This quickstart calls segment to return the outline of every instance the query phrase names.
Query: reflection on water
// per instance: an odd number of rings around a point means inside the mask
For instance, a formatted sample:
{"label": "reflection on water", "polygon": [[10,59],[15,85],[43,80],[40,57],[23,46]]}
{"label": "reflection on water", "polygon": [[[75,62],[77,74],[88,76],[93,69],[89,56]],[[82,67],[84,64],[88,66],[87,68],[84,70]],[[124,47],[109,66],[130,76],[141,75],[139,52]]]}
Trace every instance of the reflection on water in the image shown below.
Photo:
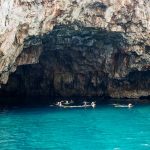
{"label": "reflection on water", "polygon": [[150,105],[137,105],[132,108],[116,108],[111,105],[104,105],[94,108],[96,109],[90,108],[85,109],[83,108],[65,108],[67,109],[59,108],[46,107],[42,108],[18,108],[6,109],[0,110],[0,150],[10,149],[13,150],[35,149],[66,150],[78,150],[76,149],[85,150],[130,150],[134,149],[139,150],[150,150]]}

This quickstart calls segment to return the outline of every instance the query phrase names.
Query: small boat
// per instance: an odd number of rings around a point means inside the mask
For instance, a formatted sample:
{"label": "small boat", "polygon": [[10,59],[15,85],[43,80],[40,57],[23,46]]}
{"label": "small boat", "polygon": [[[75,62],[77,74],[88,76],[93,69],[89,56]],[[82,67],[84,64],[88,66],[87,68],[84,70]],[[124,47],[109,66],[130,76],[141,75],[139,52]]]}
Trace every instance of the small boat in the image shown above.
{"label": "small boat", "polygon": [[130,108],[134,106],[131,104],[125,105],[117,104],[113,104],[114,108],[115,107],[128,108]]}
{"label": "small boat", "polygon": [[91,107],[93,106],[89,105],[84,106],[86,105],[73,106],[64,106],[64,105],[61,107],[66,108],[83,108]]}
{"label": "small boat", "polygon": [[66,100],[65,102],[63,101],[58,102],[54,105],[56,106],[64,108],[87,108],[91,107],[95,108],[96,106],[96,102],[92,102],[90,105],[89,102],[84,101],[83,104],[84,105],[79,105],[73,106],[75,105],[70,105],[70,104],[75,102],[71,101],[68,101]]}

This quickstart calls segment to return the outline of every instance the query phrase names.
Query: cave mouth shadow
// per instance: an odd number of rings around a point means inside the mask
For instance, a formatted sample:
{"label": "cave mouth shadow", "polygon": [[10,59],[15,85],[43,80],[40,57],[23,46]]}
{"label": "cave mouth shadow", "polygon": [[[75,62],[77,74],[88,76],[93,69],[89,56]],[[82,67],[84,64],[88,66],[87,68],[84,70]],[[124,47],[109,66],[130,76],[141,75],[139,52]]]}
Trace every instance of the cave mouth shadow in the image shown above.
{"label": "cave mouth shadow", "polygon": [[[117,32],[107,31],[103,29],[99,28],[88,27],[84,27],[80,24],[70,24],[68,25],[59,25],[55,26],[53,30],[47,33],[40,36],[33,36],[26,39],[23,51],[17,59],[23,60],[31,54],[36,54],[36,50],[37,46],[41,46],[42,50],[39,57],[37,62],[34,64],[25,64],[18,66],[16,71],[10,75],[9,80],[7,84],[2,86],[0,90],[0,95],[4,97],[17,97],[18,99],[13,101],[16,103],[20,103],[19,97],[22,98],[21,103],[32,103],[31,98],[34,103],[48,104],[50,102],[54,102],[56,98],[67,97],[96,97],[109,99],[108,90],[108,83],[113,80],[109,78],[107,73],[104,73],[104,68],[105,58],[101,57],[104,53],[107,57],[107,53],[111,51],[115,50],[115,56],[117,56],[114,64],[121,63],[118,57],[124,55],[124,49],[128,46],[128,42],[125,37],[125,33],[121,32]],[[120,80],[115,80],[114,84],[119,85]],[[112,46],[115,49],[109,50],[108,45]],[[98,55],[100,55],[100,62],[98,65]],[[127,77],[123,80],[130,80],[130,77]],[[138,80],[144,79],[140,74],[140,78]],[[35,97],[35,101],[32,99],[32,97]],[[93,85],[93,77],[95,81]],[[45,98],[43,101],[41,97]],[[93,61],[97,62],[92,64]],[[100,80],[100,83],[97,82]],[[24,97],[28,97],[27,99]]]}

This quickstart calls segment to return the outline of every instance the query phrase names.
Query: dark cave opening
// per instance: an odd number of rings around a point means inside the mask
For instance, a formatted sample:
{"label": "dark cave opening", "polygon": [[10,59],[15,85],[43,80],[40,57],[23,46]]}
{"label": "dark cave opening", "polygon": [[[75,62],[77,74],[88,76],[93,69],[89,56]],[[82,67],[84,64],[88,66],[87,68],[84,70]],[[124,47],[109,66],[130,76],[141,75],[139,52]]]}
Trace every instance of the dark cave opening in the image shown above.
{"label": "dark cave opening", "polygon": [[[23,63],[18,66],[16,71],[10,75],[8,83],[0,88],[0,97],[18,97],[17,103],[25,102],[30,103],[47,103],[55,101],[57,99],[55,98],[84,97],[92,98],[90,97],[109,98],[113,98],[109,95],[113,94],[113,90],[122,92],[127,91],[143,91],[149,92],[150,88],[150,70],[140,71],[133,70],[129,71],[128,67],[136,57],[133,53],[127,55],[124,51],[128,46],[128,41],[124,37],[124,33],[118,32],[109,32],[101,29],[85,27],[81,27],[77,30],[75,30],[73,25],[68,26],[64,25],[59,25],[54,28],[53,31],[38,37],[29,37],[25,42],[25,48],[19,57],[18,57],[16,62]],[[115,73],[121,74],[122,73],[131,72],[124,77],[117,79],[114,77]],[[28,97],[35,97],[35,99],[29,100]],[[36,62],[32,64],[35,55]],[[110,86],[113,89],[111,94]],[[142,95],[138,97],[148,97]],[[123,98],[129,98],[128,96]],[[44,100],[41,100],[43,96]],[[22,100],[20,101],[19,96]]]}

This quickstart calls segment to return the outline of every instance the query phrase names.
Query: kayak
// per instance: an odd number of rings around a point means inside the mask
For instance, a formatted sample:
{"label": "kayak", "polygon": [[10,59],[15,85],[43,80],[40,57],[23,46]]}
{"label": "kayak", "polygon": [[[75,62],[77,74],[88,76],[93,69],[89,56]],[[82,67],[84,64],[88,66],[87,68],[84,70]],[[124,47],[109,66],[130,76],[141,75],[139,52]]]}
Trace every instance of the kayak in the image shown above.
{"label": "kayak", "polygon": [[93,107],[90,105],[85,105],[87,106],[81,105],[79,106],[61,106],[64,108],[82,108]]}
{"label": "kayak", "polygon": [[123,105],[117,104],[113,104],[114,107],[119,107],[126,108],[130,108],[134,106],[132,105],[133,106]]}

